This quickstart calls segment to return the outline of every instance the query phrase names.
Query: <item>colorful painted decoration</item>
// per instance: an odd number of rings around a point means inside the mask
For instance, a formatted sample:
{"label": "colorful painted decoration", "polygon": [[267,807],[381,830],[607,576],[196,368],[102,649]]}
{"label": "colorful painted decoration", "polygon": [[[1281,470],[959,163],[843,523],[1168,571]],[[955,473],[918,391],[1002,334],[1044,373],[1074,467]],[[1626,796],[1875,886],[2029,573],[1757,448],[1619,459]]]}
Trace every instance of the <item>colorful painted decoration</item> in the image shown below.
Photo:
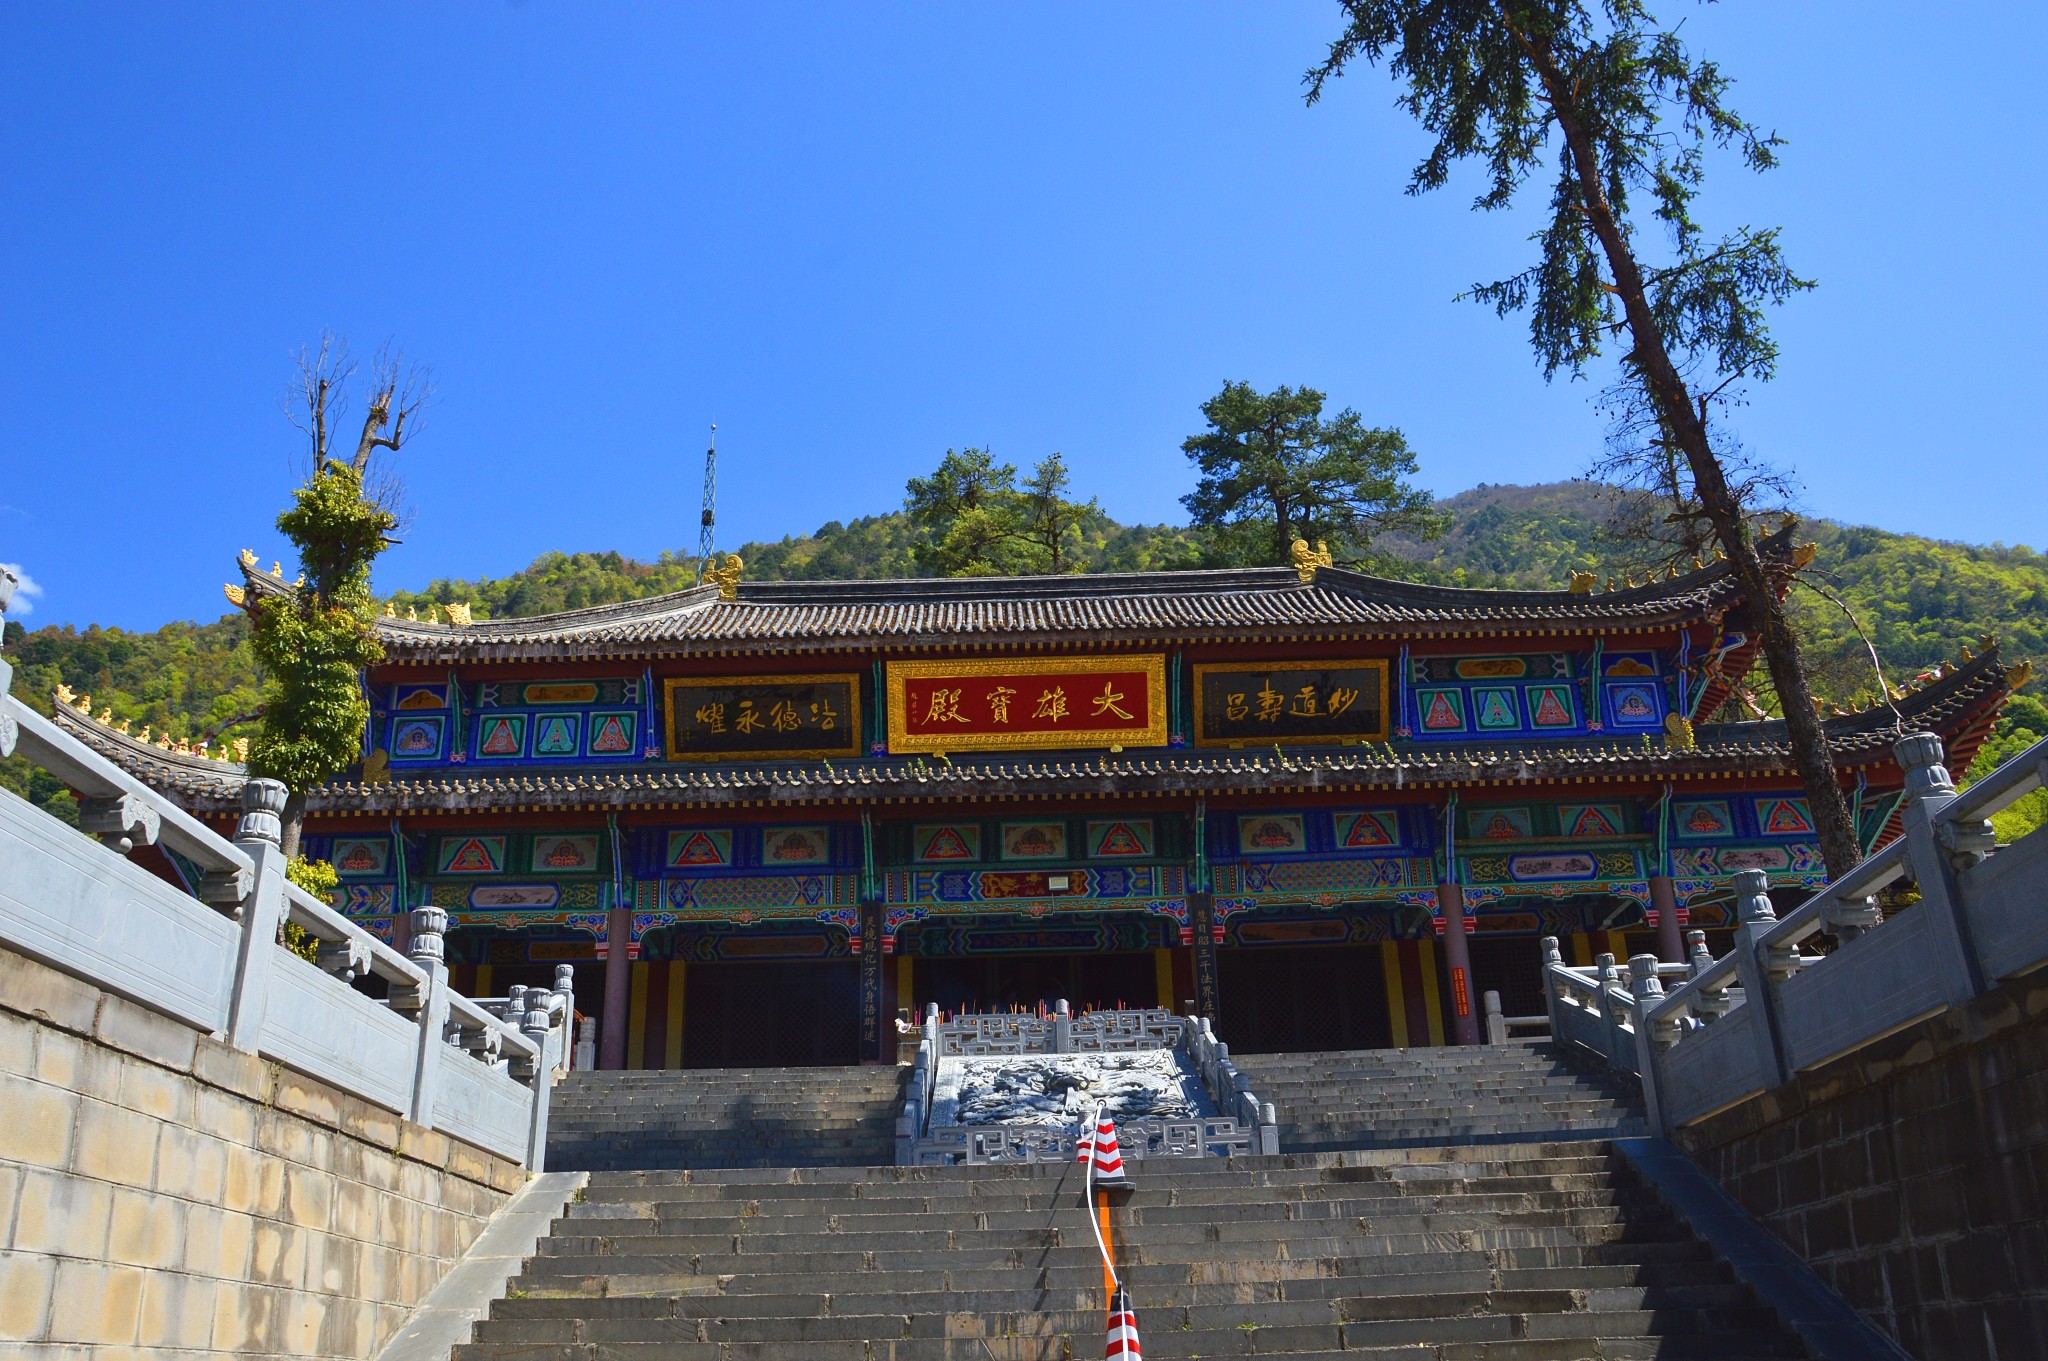
{"label": "colorful painted decoration", "polygon": [[485,717],[479,727],[478,754],[483,757],[509,757],[522,755],[524,751],[526,717],[522,715]]}
{"label": "colorful painted decoration", "polygon": [[1541,728],[1574,726],[1570,691],[1563,686],[1541,686],[1530,689],[1533,727]]}
{"label": "colorful painted decoration", "polygon": [[543,715],[538,718],[534,750],[535,756],[560,756],[577,754],[579,718],[571,715]]}
{"label": "colorful painted decoration", "polygon": [[448,837],[440,842],[439,872],[445,874],[487,874],[500,872],[504,868],[506,838],[501,835],[488,836]]}
{"label": "colorful painted decoration", "polygon": [[1067,854],[1066,826],[1059,822],[1003,823],[1001,830],[1001,859],[1008,860],[1063,859]]}
{"label": "colorful painted decoration", "polygon": [[1607,687],[1615,719],[1619,723],[1635,725],[1648,725],[1661,721],[1658,693],[1654,685],[1634,683]]}
{"label": "colorful painted decoration", "polygon": [[1758,824],[1765,835],[1787,835],[1812,834],[1814,830],[1804,799],[1775,798],[1757,800]]}
{"label": "colorful painted decoration", "polygon": [[731,865],[732,832],[728,829],[675,830],[668,835],[666,865],[671,868]]}
{"label": "colorful painted decoration", "polygon": [[1785,870],[1791,866],[1791,852],[1784,846],[1768,847],[1734,847],[1722,849],[1715,856],[1718,868],[1727,874],[1743,870],[1760,869],[1767,872]]}
{"label": "colorful painted decoration", "polygon": [[1428,690],[1417,692],[1423,715],[1422,724],[1426,731],[1461,731],[1465,726],[1463,712],[1463,695],[1455,690]]}
{"label": "colorful painted decoration", "polygon": [[1118,821],[1091,821],[1087,826],[1088,855],[1092,858],[1145,857],[1152,855],[1155,842],[1153,825],[1150,820],[1122,820]]}
{"label": "colorful painted decoration", "polygon": [[1592,855],[1578,853],[1564,854],[1541,854],[1515,855],[1508,857],[1508,877],[1518,882],[1588,879],[1598,876],[1599,865]]}
{"label": "colorful painted decoration", "polygon": [[1647,677],[1656,675],[1654,667],[1639,659],[1632,657],[1623,656],[1613,660],[1605,667],[1605,674],[1610,677]]}
{"label": "colorful painted decoration", "polygon": [[1729,807],[1725,801],[1718,800],[1676,801],[1672,809],[1673,825],[1680,836],[1699,838],[1729,836],[1733,831],[1733,822]]}
{"label": "colorful painted decoration", "polygon": [[400,685],[395,689],[396,701],[394,707],[402,711],[443,709],[447,707],[447,693],[445,685],[424,685],[414,686]]}
{"label": "colorful painted decoration", "polygon": [[338,874],[344,876],[377,875],[384,873],[389,859],[390,843],[382,838],[367,839],[337,839],[332,849],[331,860]]}
{"label": "colorful painted decoration", "polygon": [[1582,805],[1564,804],[1559,809],[1560,823],[1568,837],[1613,837],[1621,835],[1626,822],[1619,804]]}
{"label": "colorful painted decoration", "polygon": [[594,835],[564,836],[539,835],[534,838],[530,867],[536,872],[579,873],[595,872],[599,866],[598,838]]}
{"label": "colorful painted decoration", "polygon": [[1473,692],[1477,713],[1477,726],[1483,730],[1514,728],[1520,726],[1514,692],[1507,689],[1480,689]]}
{"label": "colorful painted decoration", "polygon": [[1469,835],[1476,839],[1493,840],[1510,840],[1529,839],[1533,834],[1533,815],[1529,809],[1520,807],[1489,809],[1475,809],[1468,812],[1467,823]]}
{"label": "colorful painted decoration", "polygon": [[1345,849],[1369,849],[1396,846],[1399,840],[1397,815],[1392,811],[1362,811],[1354,813],[1340,813],[1336,815],[1336,834],[1338,847]]}
{"label": "colorful painted decoration", "polygon": [[1455,662],[1455,674],[1462,679],[1490,679],[1519,678],[1528,674],[1528,662],[1522,657],[1491,657],[1487,658],[1461,658]]}
{"label": "colorful painted decoration", "polygon": [[598,700],[598,686],[591,682],[546,682],[529,684],[523,687],[522,702],[532,705],[557,704],[589,704]]}
{"label": "colorful painted decoration", "polygon": [[1263,855],[1297,853],[1307,849],[1303,816],[1297,814],[1279,815],[1249,815],[1238,818],[1240,852],[1248,855]]}
{"label": "colorful painted decoration", "polygon": [[829,830],[823,826],[767,828],[763,836],[763,863],[767,865],[817,865],[829,863]]}
{"label": "colorful painted decoration", "polygon": [[553,884],[529,885],[477,885],[469,891],[468,902],[471,907],[500,909],[509,908],[549,908],[555,906],[560,897],[560,890]]}
{"label": "colorful painted decoration", "polygon": [[629,754],[634,751],[637,715],[630,712],[594,713],[590,716],[590,728],[589,750],[591,755],[606,755]]}
{"label": "colorful painted decoration", "polygon": [[389,749],[393,759],[402,760],[432,759],[440,754],[445,718],[406,718],[393,721]]}
{"label": "colorful painted decoration", "polygon": [[981,828],[974,824],[919,825],[913,829],[914,857],[920,863],[975,861],[980,860]]}

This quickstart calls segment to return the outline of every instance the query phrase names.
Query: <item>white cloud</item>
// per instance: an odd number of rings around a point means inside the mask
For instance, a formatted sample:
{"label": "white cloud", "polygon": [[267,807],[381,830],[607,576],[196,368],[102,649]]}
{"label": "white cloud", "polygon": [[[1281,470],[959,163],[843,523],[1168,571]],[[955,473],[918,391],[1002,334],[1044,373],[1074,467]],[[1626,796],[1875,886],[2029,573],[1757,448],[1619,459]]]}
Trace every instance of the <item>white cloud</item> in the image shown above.
{"label": "white cloud", "polygon": [[33,613],[33,599],[42,595],[44,591],[20,565],[9,563],[0,563],[0,567],[13,574],[19,580],[15,594],[5,611],[11,616],[25,616]]}

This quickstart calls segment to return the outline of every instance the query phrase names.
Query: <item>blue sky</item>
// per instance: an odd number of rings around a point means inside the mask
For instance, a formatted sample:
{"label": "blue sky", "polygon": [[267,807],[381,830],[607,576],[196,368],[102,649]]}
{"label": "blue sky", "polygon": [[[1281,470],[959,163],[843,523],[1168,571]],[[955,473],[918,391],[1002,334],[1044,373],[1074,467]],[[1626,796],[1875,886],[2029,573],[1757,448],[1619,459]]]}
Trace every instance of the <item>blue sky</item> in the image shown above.
{"label": "blue sky", "polygon": [[[26,621],[153,625],[216,615],[237,548],[284,556],[274,528],[301,442],[278,408],[293,352],[332,327],[366,354],[388,339],[435,370],[439,396],[402,466],[417,520],[378,570],[382,587],[513,571],[547,549],[694,547],[706,425],[720,423],[722,547],[890,508],[948,446],[985,445],[1022,464],[1064,450],[1080,489],[1122,520],[1178,519],[1198,405],[1226,379],[1310,385],[1409,435],[1433,490],[1582,472],[1600,441],[1588,383],[1542,383],[1522,329],[1451,295],[1525,261],[1528,218],[1469,213],[1470,182],[1419,200],[1400,192],[1421,142],[1380,73],[1360,68],[1315,110],[1302,106],[1298,78],[1339,23],[1334,4],[937,6],[430,4],[59,6],[0,1],[0,560],[22,563],[43,590]],[[1783,371],[1738,418],[1750,448],[1799,472],[1810,512],[1946,537],[2047,545],[2037,393],[2044,361],[2043,160],[2035,63],[2048,43],[2048,6],[1741,3],[1683,11],[1690,37],[1738,77],[1737,104],[1790,139],[1785,168],[1761,179],[1725,171],[1709,190],[1713,224],[1782,223],[1790,258],[1822,286],[1779,314]]]}

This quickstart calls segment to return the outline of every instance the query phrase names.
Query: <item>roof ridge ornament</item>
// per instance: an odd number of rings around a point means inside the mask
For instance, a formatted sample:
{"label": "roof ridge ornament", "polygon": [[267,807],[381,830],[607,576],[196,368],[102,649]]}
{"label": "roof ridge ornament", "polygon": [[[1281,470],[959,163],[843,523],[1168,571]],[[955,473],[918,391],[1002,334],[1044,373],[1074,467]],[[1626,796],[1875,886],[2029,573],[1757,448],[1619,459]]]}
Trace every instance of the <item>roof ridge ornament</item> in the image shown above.
{"label": "roof ridge ornament", "polygon": [[717,584],[720,599],[724,601],[737,601],[738,589],[744,570],[744,561],[737,554],[727,553],[723,564],[710,570],[707,575]]}
{"label": "roof ridge ornament", "polygon": [[1290,545],[1290,556],[1292,565],[1302,583],[1307,584],[1314,582],[1316,569],[1320,567],[1334,567],[1334,561],[1325,541],[1319,539],[1312,550],[1304,539],[1295,538]]}

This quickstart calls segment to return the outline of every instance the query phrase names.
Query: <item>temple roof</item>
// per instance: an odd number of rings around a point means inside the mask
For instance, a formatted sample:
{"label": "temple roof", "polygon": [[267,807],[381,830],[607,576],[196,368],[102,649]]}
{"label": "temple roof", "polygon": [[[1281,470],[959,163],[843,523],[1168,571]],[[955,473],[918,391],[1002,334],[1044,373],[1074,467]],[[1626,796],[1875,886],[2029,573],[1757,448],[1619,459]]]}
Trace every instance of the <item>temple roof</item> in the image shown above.
{"label": "temple roof", "polygon": [[[1331,567],[1316,568],[1308,581],[1292,568],[1018,577],[740,582],[735,599],[723,599],[715,584],[641,600],[528,617],[455,624],[383,617],[375,627],[390,662],[443,664],[503,660],[579,660],[640,656],[1000,646],[1019,647],[1251,640],[1283,634],[1292,639],[1386,635],[1497,636],[1664,630],[1725,613],[1744,593],[1723,561],[1669,579],[1610,591],[1501,591],[1422,585]],[[261,594],[292,590],[291,583],[243,558],[248,590]],[[1789,527],[1759,543],[1773,566],[1787,571],[1793,562]]]}
{"label": "temple roof", "polygon": [[[369,784],[346,779],[314,789],[308,799],[308,813],[341,815],[756,807],[1047,797],[1078,798],[1381,791],[1431,787],[1746,778],[1797,780],[1781,720],[1701,726],[1692,751],[1639,737],[1510,744],[1414,742],[1338,748],[1009,754],[945,759],[914,757],[689,765],[655,763],[479,773],[455,767]],[[2008,688],[2008,671],[1994,649],[1891,704],[1825,721],[1839,769],[1890,767],[1892,743],[1901,731],[1935,731],[1948,743],[1951,769],[1967,767]],[[197,812],[232,812],[246,772],[238,765],[163,752],[59,706],[58,723]]]}

